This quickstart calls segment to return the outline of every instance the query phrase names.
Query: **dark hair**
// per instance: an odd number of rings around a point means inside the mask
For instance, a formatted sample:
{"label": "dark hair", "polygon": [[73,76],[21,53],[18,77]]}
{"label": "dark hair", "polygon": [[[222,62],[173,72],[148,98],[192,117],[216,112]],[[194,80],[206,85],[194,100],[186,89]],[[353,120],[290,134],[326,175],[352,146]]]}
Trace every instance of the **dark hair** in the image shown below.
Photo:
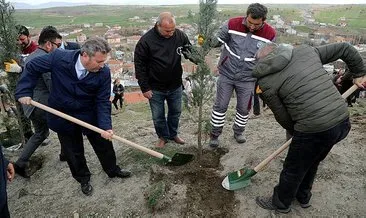
{"label": "dark hair", "polygon": [[267,7],[264,6],[264,5],[257,3],[252,3],[254,4],[250,4],[247,9],[247,16],[249,16],[249,15],[254,19],[258,19],[262,18],[263,21],[267,19],[266,18],[268,11]]}
{"label": "dark hair", "polygon": [[18,31],[18,36],[23,35],[27,36],[27,38],[30,34],[28,28],[22,25],[17,25],[16,28]]}
{"label": "dark hair", "polygon": [[42,29],[42,30],[39,37],[38,42],[39,45],[44,45],[47,41],[51,41],[52,42],[56,40],[57,39],[62,39],[61,35],[58,33],[56,28],[52,26],[47,26]]}

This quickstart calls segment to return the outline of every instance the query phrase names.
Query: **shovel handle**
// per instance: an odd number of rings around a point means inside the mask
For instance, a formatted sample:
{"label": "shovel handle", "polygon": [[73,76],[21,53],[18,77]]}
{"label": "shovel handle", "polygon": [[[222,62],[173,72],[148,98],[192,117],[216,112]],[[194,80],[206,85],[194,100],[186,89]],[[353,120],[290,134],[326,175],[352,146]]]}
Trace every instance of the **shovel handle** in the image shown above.
{"label": "shovel handle", "polygon": [[[274,152],[270,155],[264,160],[255,167],[253,171],[258,172],[264,169],[269,163],[270,162],[286,149],[291,144],[292,140],[292,138],[280,147]],[[358,87],[358,86],[354,84],[354,85],[347,90],[347,91],[342,94],[342,98],[346,98],[359,88]]]}
{"label": "shovel handle", "polygon": [[[63,118],[67,120],[77,124],[91,130],[101,134],[105,132],[106,131],[99,128],[80,120],[66,114],[47,106],[32,100],[31,101],[31,105],[32,105],[48,112]],[[123,138],[113,134],[112,138],[122,142],[133,147],[149,154],[160,159],[164,159],[164,155],[160,153],[142,146]]]}

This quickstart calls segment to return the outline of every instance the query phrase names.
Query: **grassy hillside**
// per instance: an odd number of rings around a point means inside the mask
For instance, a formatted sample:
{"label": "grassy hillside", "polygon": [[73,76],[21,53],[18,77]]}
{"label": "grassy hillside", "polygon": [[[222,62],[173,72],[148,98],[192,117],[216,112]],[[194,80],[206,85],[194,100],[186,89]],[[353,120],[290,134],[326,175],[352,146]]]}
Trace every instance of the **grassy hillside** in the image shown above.
{"label": "grassy hillside", "polygon": [[[15,17],[18,23],[28,26],[35,27],[36,32],[45,25],[53,25],[57,27],[68,25],[80,25],[87,23],[93,25],[96,23],[102,23],[109,26],[120,25],[123,27],[145,27],[150,26],[155,22],[151,18],[156,16],[161,12],[166,11],[170,11],[176,15],[177,23],[193,23],[198,17],[198,4],[193,5],[161,6],[105,6],[101,5],[53,8],[32,10],[16,10]],[[293,20],[304,21],[303,14],[304,10],[312,9],[314,13],[314,18],[319,22],[338,24],[341,17],[345,17],[348,24],[346,28],[343,27],[341,31],[352,33],[363,34],[366,30],[366,5],[345,5],[341,6],[313,5],[267,5],[269,9],[268,19],[272,19],[272,15],[280,15],[282,19],[288,22]],[[231,17],[240,16],[245,15],[246,11],[247,5],[217,5],[219,16],[221,20],[226,20]],[[314,27],[303,26],[296,29],[307,32],[311,31]],[[128,19],[136,16],[140,17],[140,21],[135,21]],[[192,12],[193,18],[188,18],[189,12]]]}
{"label": "grassy hillside", "polygon": [[[176,15],[178,23],[185,22],[191,22],[193,21],[186,18],[190,10],[197,15],[198,9],[198,5],[161,6],[108,6],[94,5],[92,6],[64,7],[32,10],[17,10],[15,14],[16,20],[20,23],[27,26],[32,26],[38,28],[47,25],[53,25],[58,26],[64,24],[70,25],[75,24],[75,25],[87,23],[93,24],[102,22],[107,25],[112,25],[116,24],[124,26],[144,26],[152,24],[151,17],[156,17],[160,12],[167,11],[171,11]],[[302,20],[300,11],[296,5],[291,6],[285,5],[269,5],[269,18],[275,14],[279,14],[286,19]],[[217,9],[220,13],[222,17],[227,18],[246,14],[247,5],[218,5]],[[128,19],[138,15],[144,22],[135,22]]]}
{"label": "grassy hillside", "polygon": [[[189,10],[198,7],[187,5],[178,7],[176,6],[95,6],[82,6],[74,7],[54,8],[34,10],[16,10],[15,16],[17,21],[27,26],[40,27],[47,25],[54,25],[56,26],[64,24],[75,25],[87,23],[93,24],[102,22],[107,25],[111,25],[118,24],[124,26],[137,26],[150,25],[151,23],[150,18],[156,16],[161,12],[166,11],[172,11],[177,16],[187,16]],[[139,16],[141,20],[146,22],[135,22],[128,19],[135,16]]]}
{"label": "grassy hillside", "polygon": [[366,6],[364,5],[344,5],[342,6],[332,6],[334,7],[320,9],[315,11],[314,16],[317,21],[326,23],[337,24],[340,22],[340,18],[343,17],[347,19],[345,21],[349,27],[354,28],[366,28]]}

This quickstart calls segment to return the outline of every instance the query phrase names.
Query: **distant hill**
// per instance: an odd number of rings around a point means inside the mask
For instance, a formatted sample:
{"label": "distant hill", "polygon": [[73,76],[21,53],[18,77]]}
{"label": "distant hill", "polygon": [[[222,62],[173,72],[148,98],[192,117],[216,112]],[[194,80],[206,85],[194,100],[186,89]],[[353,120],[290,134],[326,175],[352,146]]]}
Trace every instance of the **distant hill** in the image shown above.
{"label": "distant hill", "polygon": [[15,2],[13,2],[12,5],[13,5],[15,9],[40,9],[56,7],[71,7],[85,5],[89,5],[91,4],[86,2],[82,3],[78,3],[62,2],[50,2],[41,4],[33,5],[25,3]]}

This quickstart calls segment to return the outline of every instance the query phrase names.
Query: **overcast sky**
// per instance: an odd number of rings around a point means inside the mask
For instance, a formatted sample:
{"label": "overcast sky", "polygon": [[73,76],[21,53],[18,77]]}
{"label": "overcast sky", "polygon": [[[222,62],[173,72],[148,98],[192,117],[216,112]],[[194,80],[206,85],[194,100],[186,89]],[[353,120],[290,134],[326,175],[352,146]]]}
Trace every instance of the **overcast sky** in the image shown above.
{"label": "overcast sky", "polygon": [[[180,4],[198,4],[199,0],[176,0],[172,1],[166,0],[102,0],[104,1],[96,0],[38,0],[34,1],[24,0],[10,0],[10,2],[20,2],[30,4],[40,4],[50,2],[62,2],[83,3],[85,2],[93,4],[127,4],[140,5],[138,4],[145,5],[168,5],[175,4],[173,5]],[[297,4],[301,3],[306,4],[361,4],[366,4],[366,0],[259,0],[255,1],[235,0],[218,0],[218,4],[247,4],[256,2],[264,4],[288,4],[289,1],[292,4]]]}

